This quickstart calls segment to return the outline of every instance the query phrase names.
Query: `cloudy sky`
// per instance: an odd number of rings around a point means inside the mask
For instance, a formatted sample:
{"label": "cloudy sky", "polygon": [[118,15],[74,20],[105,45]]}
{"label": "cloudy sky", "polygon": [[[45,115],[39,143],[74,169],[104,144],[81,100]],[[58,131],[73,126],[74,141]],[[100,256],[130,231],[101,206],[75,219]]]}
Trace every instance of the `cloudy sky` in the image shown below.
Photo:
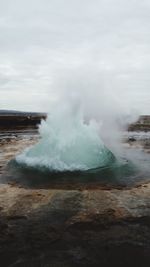
{"label": "cloudy sky", "polygon": [[100,77],[103,81],[103,91],[106,85],[109,92],[116,94],[128,105],[134,109],[138,109],[140,113],[150,113],[150,0],[38,0],[0,0],[0,109],[12,109],[46,111],[48,107],[55,98],[55,82],[59,77],[60,73],[69,70],[69,76],[72,70],[84,69],[84,66],[94,69],[98,69]]}

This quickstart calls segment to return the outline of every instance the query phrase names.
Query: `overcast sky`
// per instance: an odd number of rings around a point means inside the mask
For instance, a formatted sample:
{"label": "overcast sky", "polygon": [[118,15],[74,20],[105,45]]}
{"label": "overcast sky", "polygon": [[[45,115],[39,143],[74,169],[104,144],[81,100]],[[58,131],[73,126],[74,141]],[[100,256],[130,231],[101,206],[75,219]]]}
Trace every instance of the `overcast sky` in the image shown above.
{"label": "overcast sky", "polygon": [[126,104],[138,109],[140,113],[150,113],[150,0],[0,0],[0,109],[9,109],[46,111],[51,102],[55,97],[54,87],[55,80],[59,79],[59,74],[65,70],[69,70],[80,69],[88,65],[98,69],[101,77],[111,92],[117,93],[123,99]]}

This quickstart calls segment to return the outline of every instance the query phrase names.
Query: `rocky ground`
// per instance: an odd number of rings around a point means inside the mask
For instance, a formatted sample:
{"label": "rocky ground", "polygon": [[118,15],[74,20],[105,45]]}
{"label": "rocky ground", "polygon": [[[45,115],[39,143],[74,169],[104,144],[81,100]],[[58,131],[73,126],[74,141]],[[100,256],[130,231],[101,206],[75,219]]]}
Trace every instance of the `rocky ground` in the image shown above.
{"label": "rocky ground", "polygon": [[[107,266],[137,266],[144,267],[150,265],[150,183],[141,183],[129,188],[113,188],[98,187],[93,189],[83,188],[65,189],[61,187],[53,188],[43,188],[35,189],[27,188],[15,183],[5,183],[1,182],[0,187],[0,266],[20,267],[24,266],[28,267],[69,267],[84,266],[88,267]],[[1,177],[5,175],[7,162],[26,147],[37,141],[39,137],[36,132],[30,134],[18,133],[4,134],[0,140],[0,167]],[[134,142],[138,145],[144,144],[130,138],[129,143],[132,146]]]}

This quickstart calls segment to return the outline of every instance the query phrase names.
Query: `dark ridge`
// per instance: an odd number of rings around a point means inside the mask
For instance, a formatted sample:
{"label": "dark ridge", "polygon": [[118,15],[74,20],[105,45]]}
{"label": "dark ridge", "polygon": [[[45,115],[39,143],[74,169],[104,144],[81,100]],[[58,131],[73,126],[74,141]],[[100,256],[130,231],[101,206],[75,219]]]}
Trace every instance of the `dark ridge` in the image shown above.
{"label": "dark ridge", "polygon": [[134,123],[130,125],[129,124],[128,130],[131,131],[146,131],[144,132],[150,131],[150,115],[144,115],[140,116],[138,120]]}
{"label": "dark ridge", "polygon": [[0,110],[0,130],[4,130],[20,128],[26,128],[30,127],[37,128],[38,126],[41,122],[41,120],[45,120],[47,116],[47,114],[46,113],[30,112],[11,111],[8,110]]}

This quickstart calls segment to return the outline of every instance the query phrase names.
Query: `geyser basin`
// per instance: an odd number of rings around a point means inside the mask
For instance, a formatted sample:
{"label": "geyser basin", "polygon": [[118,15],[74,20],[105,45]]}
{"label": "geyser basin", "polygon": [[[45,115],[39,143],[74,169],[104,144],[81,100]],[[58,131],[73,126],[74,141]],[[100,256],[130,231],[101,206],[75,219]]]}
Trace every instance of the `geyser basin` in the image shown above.
{"label": "geyser basin", "polygon": [[[14,160],[9,163],[7,175],[5,175],[3,182],[16,182],[26,187],[35,188],[41,188],[64,189],[95,189],[101,187],[108,188],[112,187],[116,188],[132,186],[138,184],[149,181],[150,177],[149,165],[150,159],[150,155],[133,149],[126,152],[126,158],[118,160],[114,160],[110,163],[104,167],[102,167],[85,171],[62,171],[64,172],[50,170],[49,168],[32,166],[32,167],[25,164],[21,164]],[[133,160],[135,160],[135,154],[136,156],[136,162],[132,163],[131,158],[134,157]]]}

